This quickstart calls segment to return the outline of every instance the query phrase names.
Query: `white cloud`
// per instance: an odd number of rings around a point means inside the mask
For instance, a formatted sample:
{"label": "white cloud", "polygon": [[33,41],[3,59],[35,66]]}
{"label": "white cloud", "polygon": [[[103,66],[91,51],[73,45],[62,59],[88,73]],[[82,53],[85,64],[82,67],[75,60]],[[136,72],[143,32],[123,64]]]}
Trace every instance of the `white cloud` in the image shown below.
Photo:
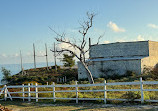
{"label": "white cloud", "polygon": [[12,56],[15,57],[19,57],[19,55],[20,54],[16,53]]}
{"label": "white cloud", "polygon": [[120,39],[116,40],[116,42],[125,42],[127,41],[123,39]]}
{"label": "white cloud", "polygon": [[36,55],[38,56],[42,56],[46,55],[46,52],[44,51],[38,51]]}
{"label": "white cloud", "polygon": [[58,48],[61,49],[68,49],[77,53],[80,51],[77,49],[76,49],[70,45],[66,43],[60,43],[59,45],[58,43]]}
{"label": "white cloud", "polygon": [[106,44],[110,43],[110,41],[104,41],[105,45]]}
{"label": "white cloud", "polygon": [[119,26],[115,23],[110,21],[107,26],[113,30],[115,32],[125,32],[126,30],[124,28],[118,27]]}
{"label": "white cloud", "polygon": [[7,55],[3,53],[3,54],[0,55],[2,57],[6,58],[7,56]]}
{"label": "white cloud", "polygon": [[146,25],[151,28],[158,29],[158,25],[152,24],[151,24]]}
{"label": "white cloud", "polygon": [[136,40],[134,41],[144,41],[145,39],[140,35],[138,35]]}

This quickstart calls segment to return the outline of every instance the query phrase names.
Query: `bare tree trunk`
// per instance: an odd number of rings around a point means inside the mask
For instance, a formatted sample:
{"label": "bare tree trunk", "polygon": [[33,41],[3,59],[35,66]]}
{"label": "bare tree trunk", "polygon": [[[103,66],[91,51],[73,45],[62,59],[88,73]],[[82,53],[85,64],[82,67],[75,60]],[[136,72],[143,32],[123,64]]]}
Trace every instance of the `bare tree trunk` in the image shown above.
{"label": "bare tree trunk", "polygon": [[81,62],[85,68],[87,72],[86,74],[87,74],[88,79],[90,83],[90,84],[94,84],[94,81],[91,73],[88,67],[85,63],[86,62],[81,61]]}

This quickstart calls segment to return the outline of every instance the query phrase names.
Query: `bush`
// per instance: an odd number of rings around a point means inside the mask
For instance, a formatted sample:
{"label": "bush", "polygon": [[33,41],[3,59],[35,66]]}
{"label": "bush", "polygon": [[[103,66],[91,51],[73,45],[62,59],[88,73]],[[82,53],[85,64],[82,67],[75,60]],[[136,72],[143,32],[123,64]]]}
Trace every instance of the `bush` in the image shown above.
{"label": "bush", "polygon": [[7,68],[2,67],[1,71],[3,75],[3,77],[1,81],[1,83],[8,83],[11,79],[11,74],[10,70],[5,69]]}
{"label": "bush", "polygon": [[155,64],[157,65],[153,68],[145,66],[144,65],[143,74],[142,72],[141,77],[143,77],[144,80],[152,80],[150,79],[157,80],[158,78],[158,64]]}
{"label": "bush", "polygon": [[128,100],[128,102],[134,102],[135,99],[140,99],[141,97],[139,92],[135,92],[130,91],[126,92],[126,93],[122,95],[122,99],[123,98]]}

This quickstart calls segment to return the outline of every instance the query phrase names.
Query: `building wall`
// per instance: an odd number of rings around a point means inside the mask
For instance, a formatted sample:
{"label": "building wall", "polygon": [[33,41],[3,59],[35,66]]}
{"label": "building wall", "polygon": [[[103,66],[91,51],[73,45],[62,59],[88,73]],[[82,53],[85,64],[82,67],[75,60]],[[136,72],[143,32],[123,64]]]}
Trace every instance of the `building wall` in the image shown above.
{"label": "building wall", "polygon": [[146,67],[154,67],[158,62],[158,42],[150,41],[149,42],[149,57],[146,57],[141,60],[141,66],[143,72],[143,68]]}
{"label": "building wall", "polygon": [[[122,75],[123,73],[124,75],[127,70],[133,71],[138,74],[142,74],[141,73],[143,70],[144,66],[150,67],[154,67],[158,62],[158,42],[148,41],[143,41],[139,42],[131,42],[117,43],[107,44],[97,45],[91,46],[90,53],[90,60],[94,62],[90,62],[89,68],[93,76],[93,77],[97,78],[105,74],[101,71],[101,69],[105,71],[109,69],[112,69],[113,71],[111,74],[113,73]],[[78,77],[79,79],[83,78],[87,78],[86,72],[84,68],[81,64],[79,64],[78,68]],[[140,59],[136,59],[130,60],[132,59],[120,60],[111,60],[110,58],[132,58],[134,57],[139,58],[140,56]],[[105,61],[94,61],[92,60],[97,60],[100,58],[107,58],[109,59],[102,59]]]}
{"label": "building wall", "polygon": [[[104,73],[105,71],[107,75],[108,73],[109,75],[116,74],[122,75],[126,73],[127,70],[134,71],[135,73],[140,74],[141,72],[141,60],[126,60],[122,61],[98,61],[92,62],[89,66],[89,68],[93,76],[93,77],[97,78],[101,77],[105,75],[105,73]],[[83,64],[79,64],[78,74],[78,78],[80,79],[87,78],[86,72],[87,73],[82,65]],[[100,70],[103,70],[104,72],[103,72]]]}
{"label": "building wall", "polygon": [[91,46],[90,51],[90,58],[104,58],[119,57],[123,57],[138,56],[149,56],[148,41],[141,41],[139,42],[126,42],[118,43],[104,44]]}

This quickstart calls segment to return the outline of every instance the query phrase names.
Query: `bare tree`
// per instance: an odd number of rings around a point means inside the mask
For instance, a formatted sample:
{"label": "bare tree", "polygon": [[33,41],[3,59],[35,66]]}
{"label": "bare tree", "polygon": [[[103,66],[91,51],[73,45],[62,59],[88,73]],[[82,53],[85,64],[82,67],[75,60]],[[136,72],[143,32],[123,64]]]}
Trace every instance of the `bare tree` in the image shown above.
{"label": "bare tree", "polygon": [[[87,21],[85,21],[81,24],[80,22],[81,30],[80,28],[79,32],[82,36],[82,39],[80,40],[81,44],[79,46],[76,42],[76,41],[74,42],[66,39],[65,37],[65,33],[60,34],[58,33],[50,27],[49,28],[55,33],[57,37],[55,38],[57,42],[61,43],[65,43],[69,45],[69,46],[74,48],[76,51],[76,49],[79,50],[79,54],[75,53],[77,52],[69,49],[62,48],[61,50],[51,50],[52,52],[56,52],[60,53],[64,52],[68,52],[74,55],[75,55],[75,56],[82,64],[85,68],[87,72],[86,74],[87,74],[88,79],[91,84],[95,83],[94,82],[92,75],[88,67],[88,63],[86,61],[85,54],[89,51],[90,47],[88,48],[86,47],[87,43],[87,34],[89,30],[93,25],[93,20],[95,15],[96,14],[92,13],[87,12]],[[98,43],[99,41],[99,39],[103,36],[101,36],[98,38]]]}

